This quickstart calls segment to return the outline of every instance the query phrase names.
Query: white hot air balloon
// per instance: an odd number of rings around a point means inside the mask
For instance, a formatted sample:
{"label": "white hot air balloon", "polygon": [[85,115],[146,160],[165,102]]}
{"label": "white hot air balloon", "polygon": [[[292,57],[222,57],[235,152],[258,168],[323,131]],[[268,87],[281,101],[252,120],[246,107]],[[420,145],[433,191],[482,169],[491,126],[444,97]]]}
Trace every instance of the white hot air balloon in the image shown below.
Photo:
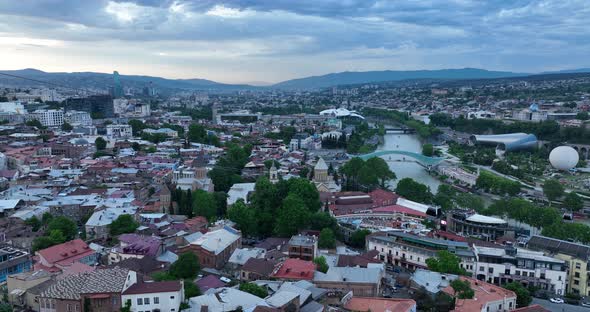
{"label": "white hot air balloon", "polygon": [[555,148],[550,152],[549,159],[550,162],[553,167],[559,170],[569,170],[575,167],[579,160],[579,155],[577,151],[573,148],[569,146],[560,146]]}

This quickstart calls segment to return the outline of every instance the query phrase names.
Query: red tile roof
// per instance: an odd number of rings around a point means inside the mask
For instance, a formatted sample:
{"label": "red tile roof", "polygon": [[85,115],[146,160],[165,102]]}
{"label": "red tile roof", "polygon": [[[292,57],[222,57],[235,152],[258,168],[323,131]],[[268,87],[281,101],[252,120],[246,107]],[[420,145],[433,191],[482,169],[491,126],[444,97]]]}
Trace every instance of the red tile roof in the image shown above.
{"label": "red tile roof", "polygon": [[57,245],[41,250],[37,252],[48,264],[53,265],[58,264],[64,266],[66,266],[75,262],[80,259],[95,253],[94,250],[90,249],[86,243],[80,239],[76,239],[71,241],[70,241]]}
{"label": "red tile roof", "polygon": [[163,281],[161,282],[148,282],[138,283],[134,284],[122,293],[123,295],[138,294],[159,293],[180,291],[182,287],[181,281]]}
{"label": "red tile roof", "polygon": [[406,312],[413,311],[416,306],[416,302],[411,299],[402,299],[361,297],[353,297],[345,304],[344,308],[348,310],[354,311],[365,312],[369,311],[374,312],[383,312],[387,311]]}
{"label": "red tile roof", "polygon": [[312,261],[306,261],[298,259],[292,258],[294,259],[286,259],[283,263],[278,265],[274,272],[272,276],[276,278],[286,279],[291,280],[311,280],[313,279],[316,266]]}
{"label": "red tile roof", "polygon": [[375,206],[380,206],[393,205],[397,203],[397,200],[400,196],[392,192],[380,189],[377,189],[369,193],[369,195],[372,199]]}
{"label": "red tile roof", "polygon": [[[498,301],[514,298],[516,298],[516,294],[512,291],[472,278],[461,276],[460,279],[469,281],[475,294],[473,299],[456,299],[455,308],[455,312],[462,312],[481,311],[484,306],[489,302]],[[442,291],[454,297],[454,289],[450,286],[446,286]]]}

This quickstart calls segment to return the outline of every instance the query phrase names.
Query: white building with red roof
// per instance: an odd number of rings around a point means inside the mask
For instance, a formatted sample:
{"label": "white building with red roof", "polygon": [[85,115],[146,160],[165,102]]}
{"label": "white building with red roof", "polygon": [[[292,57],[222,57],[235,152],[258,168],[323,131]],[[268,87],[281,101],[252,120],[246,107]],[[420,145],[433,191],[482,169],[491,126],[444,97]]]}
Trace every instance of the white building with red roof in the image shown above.
{"label": "white building with red roof", "polygon": [[164,281],[160,282],[137,282],[122,292],[121,301],[122,306],[125,306],[129,300],[131,304],[131,311],[176,311],[184,300],[183,281]]}

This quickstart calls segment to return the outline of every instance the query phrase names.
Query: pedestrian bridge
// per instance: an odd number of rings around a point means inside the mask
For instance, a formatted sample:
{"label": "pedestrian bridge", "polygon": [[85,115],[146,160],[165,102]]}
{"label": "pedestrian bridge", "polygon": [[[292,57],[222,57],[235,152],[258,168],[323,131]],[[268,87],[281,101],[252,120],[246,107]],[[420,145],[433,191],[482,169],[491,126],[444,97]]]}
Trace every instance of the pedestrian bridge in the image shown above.
{"label": "pedestrian bridge", "polygon": [[359,156],[361,159],[366,160],[373,157],[378,157],[388,155],[400,155],[409,157],[414,159],[420,164],[425,167],[430,168],[439,164],[444,160],[444,158],[438,157],[431,157],[423,155],[418,153],[400,150],[385,150],[381,151],[377,151]]}

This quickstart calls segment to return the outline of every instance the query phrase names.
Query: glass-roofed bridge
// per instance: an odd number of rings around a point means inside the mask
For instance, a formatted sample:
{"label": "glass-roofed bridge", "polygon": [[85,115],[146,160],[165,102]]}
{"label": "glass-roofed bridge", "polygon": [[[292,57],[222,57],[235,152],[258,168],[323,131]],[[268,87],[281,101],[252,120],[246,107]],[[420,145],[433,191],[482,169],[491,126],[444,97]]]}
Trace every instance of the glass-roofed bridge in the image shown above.
{"label": "glass-roofed bridge", "polygon": [[385,150],[381,151],[377,151],[370,153],[358,156],[359,157],[364,160],[374,157],[378,157],[388,155],[400,155],[407,156],[416,160],[416,162],[425,167],[429,169],[441,163],[445,159],[440,157],[431,157],[423,155],[418,153],[400,150]]}

